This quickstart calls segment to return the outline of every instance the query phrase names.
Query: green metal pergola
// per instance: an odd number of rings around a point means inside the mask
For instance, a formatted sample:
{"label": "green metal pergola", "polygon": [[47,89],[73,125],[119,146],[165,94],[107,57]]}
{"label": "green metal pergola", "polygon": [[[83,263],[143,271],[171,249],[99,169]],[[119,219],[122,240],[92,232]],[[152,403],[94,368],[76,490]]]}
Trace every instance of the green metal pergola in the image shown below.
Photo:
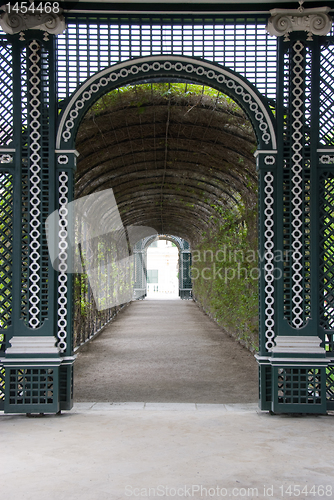
{"label": "green metal pergola", "polygon": [[[96,100],[111,90],[132,83],[161,79],[180,79],[210,86],[226,94],[242,107],[253,125],[258,145],[256,154],[259,182],[259,253],[260,257],[259,304],[260,330],[258,361],[259,369],[260,408],[278,413],[323,413],[334,408],[334,304],[333,299],[334,249],[334,37],[331,14],[334,2],[307,2],[302,7],[296,2],[233,1],[213,0],[209,3],[140,2],[108,2],[43,2],[43,9],[22,2],[4,3],[0,21],[0,181],[1,191],[0,214],[0,409],[14,413],[53,413],[73,407],[72,275],[66,272],[68,260],[66,206],[73,198],[77,154],[75,147],[76,133],[83,117]],[[49,260],[45,224],[48,215],[59,209],[59,272],[53,269]]]}

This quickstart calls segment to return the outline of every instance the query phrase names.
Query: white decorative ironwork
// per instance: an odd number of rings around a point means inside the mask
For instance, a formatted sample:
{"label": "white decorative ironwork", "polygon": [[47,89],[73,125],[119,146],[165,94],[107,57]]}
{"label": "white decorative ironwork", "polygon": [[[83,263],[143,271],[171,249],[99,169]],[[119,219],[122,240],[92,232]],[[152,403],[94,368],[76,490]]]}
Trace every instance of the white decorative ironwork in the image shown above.
{"label": "white decorative ironwork", "polygon": [[29,312],[30,313],[29,322],[30,327],[37,328],[40,323],[40,271],[40,235],[41,237],[40,206],[41,201],[40,196],[40,173],[41,169],[40,164],[41,159],[40,152],[40,123],[39,119],[40,115],[40,90],[39,86],[40,82],[40,60],[39,51],[40,47],[37,41],[33,40],[29,45],[30,52],[29,81],[31,85],[29,91],[30,96],[29,100],[30,108],[30,189],[30,245],[31,250],[29,258],[30,259],[29,290],[30,291],[29,300],[30,305]]}
{"label": "white decorative ironwork", "polygon": [[294,283],[292,287],[293,316],[292,323],[295,328],[300,328],[303,324],[303,295],[302,297],[303,289],[302,285],[303,277],[302,273],[303,269],[303,256],[302,252],[303,244],[302,237],[303,239],[302,229],[303,223],[302,219],[303,211],[302,207],[303,199],[303,185],[302,168],[303,157],[301,153],[303,146],[302,142],[303,136],[301,130],[303,126],[302,120],[303,116],[303,75],[302,77],[303,69],[302,63],[304,58],[302,54],[304,47],[303,42],[297,41],[293,46],[294,53],[293,60],[294,64],[292,69],[293,75],[293,79],[292,118],[293,116],[292,127],[293,131],[292,136],[293,141],[292,148],[292,171],[294,175],[292,177],[292,218],[291,222],[292,226],[292,248],[293,252],[292,257],[293,262],[292,267],[292,279]]}
{"label": "white decorative ironwork", "polygon": [[59,155],[58,158],[58,163],[61,164],[67,164],[69,160],[68,156],[66,155]]}
{"label": "white decorative ironwork", "polygon": [[22,39],[23,31],[30,29],[37,29],[55,35],[63,33],[66,27],[64,18],[61,14],[62,9],[58,8],[49,12],[35,13],[23,12],[18,9],[18,12],[8,10],[8,3],[5,7],[6,11],[0,15],[0,25],[5,33],[12,34],[20,33]]}
{"label": "white decorative ironwork", "polygon": [[13,161],[13,156],[8,154],[2,154],[4,155],[0,155],[0,163],[12,163]]}
{"label": "white decorative ironwork", "polygon": [[137,64],[127,63],[123,63],[115,67],[107,68],[87,81],[73,97],[63,115],[61,121],[57,137],[57,148],[60,148],[61,139],[67,144],[72,138],[73,131],[75,128],[75,123],[79,116],[80,111],[86,106],[88,101],[104,88],[113,83],[132,75],[137,75],[141,74],[147,79],[147,72],[169,71],[173,70],[174,75],[184,71],[190,75],[204,76],[213,82],[213,84],[224,84],[226,88],[238,96],[243,102],[243,106],[248,109],[250,115],[255,121],[261,134],[263,142],[267,145],[271,144],[272,148],[276,149],[276,139],[271,117],[260,99],[253,90],[249,88],[249,84],[243,81],[239,75],[235,75],[231,72],[223,68],[219,68],[203,61],[201,64],[187,61],[185,57],[175,57],[175,61],[170,55],[167,60],[162,55],[158,60],[152,57],[146,58],[144,63],[137,62]]}
{"label": "white decorative ironwork", "polygon": [[275,157],[271,155],[267,155],[269,156],[265,156],[264,161],[265,164],[268,165],[274,165],[276,161]]}
{"label": "white decorative ironwork", "polygon": [[270,11],[271,15],[268,22],[267,29],[268,33],[273,36],[285,36],[285,40],[289,40],[289,33],[296,31],[306,31],[308,34],[308,39],[312,41],[312,35],[319,35],[323,36],[328,34],[332,26],[332,19],[328,14],[331,8],[327,7],[305,9],[301,7],[297,9],[274,9]]}
{"label": "white decorative ironwork", "polygon": [[273,172],[267,172],[264,178],[265,184],[264,212],[265,216],[264,223],[265,227],[264,231],[265,243],[264,241],[265,261],[265,317],[265,323],[266,349],[270,351],[274,346],[274,339],[275,335],[274,330],[274,251],[274,246],[274,196],[273,198],[274,188],[273,184],[274,180]]}
{"label": "white decorative ironwork", "polygon": [[320,158],[320,163],[323,164],[333,164],[334,162],[334,155],[322,155]]}
{"label": "white decorative ironwork", "polygon": [[59,259],[58,290],[58,319],[57,323],[58,327],[58,347],[61,352],[65,352],[67,345],[66,341],[67,333],[67,271],[68,267],[67,263],[68,251],[67,233],[68,219],[67,217],[68,213],[68,174],[65,172],[60,172],[59,177],[59,229],[58,233],[59,239]]}

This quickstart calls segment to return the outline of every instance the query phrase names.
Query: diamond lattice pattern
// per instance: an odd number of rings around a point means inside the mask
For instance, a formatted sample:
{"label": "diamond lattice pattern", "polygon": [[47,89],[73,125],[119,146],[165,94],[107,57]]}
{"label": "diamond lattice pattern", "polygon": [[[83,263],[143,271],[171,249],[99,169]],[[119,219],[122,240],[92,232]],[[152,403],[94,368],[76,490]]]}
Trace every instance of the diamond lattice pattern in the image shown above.
{"label": "diamond lattice pattern", "polygon": [[1,195],[0,202],[0,328],[5,329],[9,327],[11,322],[12,294],[12,275],[13,225],[13,175],[0,172],[0,191]]}
{"label": "diamond lattice pattern", "polygon": [[334,46],[330,46],[324,49],[321,54],[320,73],[320,142],[325,145],[334,145],[334,95],[333,91],[334,85]]}
{"label": "diamond lattice pattern", "polygon": [[1,84],[0,103],[0,146],[8,145],[12,141],[13,123],[13,91],[12,80],[13,76],[12,67],[12,62],[11,45],[7,45],[0,34],[0,80]]}

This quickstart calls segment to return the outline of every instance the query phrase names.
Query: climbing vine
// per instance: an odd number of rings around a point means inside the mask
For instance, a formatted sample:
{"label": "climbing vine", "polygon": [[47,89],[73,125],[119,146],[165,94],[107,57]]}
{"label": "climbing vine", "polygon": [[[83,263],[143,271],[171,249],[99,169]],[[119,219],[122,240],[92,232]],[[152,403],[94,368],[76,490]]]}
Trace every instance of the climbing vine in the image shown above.
{"label": "climbing vine", "polygon": [[256,207],[248,211],[241,203],[233,210],[225,210],[217,209],[216,228],[204,234],[192,252],[192,273],[194,298],[213,319],[252,351],[257,350],[258,338],[258,264],[256,218]]}

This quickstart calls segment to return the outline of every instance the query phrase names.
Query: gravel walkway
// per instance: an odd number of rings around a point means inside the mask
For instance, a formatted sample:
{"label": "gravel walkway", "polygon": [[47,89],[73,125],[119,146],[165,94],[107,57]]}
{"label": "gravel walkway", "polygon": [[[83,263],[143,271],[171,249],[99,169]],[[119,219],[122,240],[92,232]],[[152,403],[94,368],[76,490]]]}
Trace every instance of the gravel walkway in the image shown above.
{"label": "gravel walkway", "polygon": [[227,335],[200,310],[193,301],[171,300],[146,300],[132,302],[117,317],[96,339],[82,348],[75,364],[74,401],[117,402],[223,403],[251,403],[258,401],[258,379],[257,364],[253,355]]}

